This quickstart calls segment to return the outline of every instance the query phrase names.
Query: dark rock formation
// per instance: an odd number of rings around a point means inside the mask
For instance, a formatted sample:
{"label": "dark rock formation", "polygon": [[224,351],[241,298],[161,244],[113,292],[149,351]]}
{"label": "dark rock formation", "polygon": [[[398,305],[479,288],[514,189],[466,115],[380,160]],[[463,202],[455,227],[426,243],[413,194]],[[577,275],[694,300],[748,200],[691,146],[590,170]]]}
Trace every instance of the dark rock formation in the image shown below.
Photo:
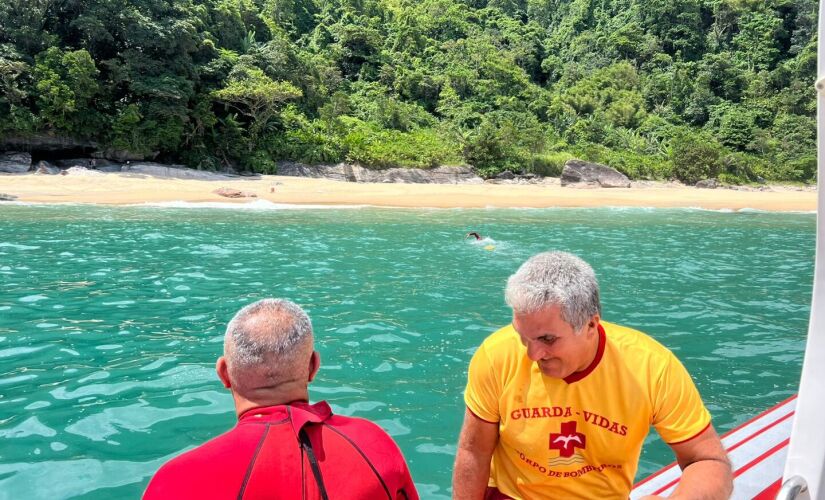
{"label": "dark rock formation", "polygon": [[317,178],[324,178],[332,180],[351,182],[396,183],[422,183],[449,184],[482,183],[482,179],[475,174],[469,166],[443,166],[431,169],[395,168],[376,170],[369,169],[356,165],[341,163],[334,165],[308,165],[292,162],[279,162],[278,167],[278,175]]}
{"label": "dark rock formation", "polygon": [[98,166],[95,168],[99,171],[107,173],[117,173],[122,171],[123,165],[118,163],[111,162],[102,166]]}
{"label": "dark rock formation", "polygon": [[40,135],[26,136],[11,136],[0,139],[0,150],[47,151],[82,150],[94,150],[99,147],[94,141],[82,141],[66,137],[58,137],[45,134]]}
{"label": "dark rock formation", "polygon": [[339,181],[353,182],[357,182],[353,168],[359,169],[362,167],[354,167],[345,163],[341,163],[334,165],[309,165],[293,162],[278,162],[277,175],[300,177],[323,178]]}
{"label": "dark rock formation", "polygon": [[711,189],[715,189],[722,185],[715,179],[704,179],[696,182],[695,187],[700,188]]}
{"label": "dark rock formation", "polygon": [[629,179],[625,175],[610,167],[604,165],[582,161],[577,159],[571,159],[566,162],[564,166],[561,178],[561,186],[581,183],[597,185],[604,188],[615,187],[629,188],[631,183]]}
{"label": "dark rock formation", "polygon": [[148,162],[133,162],[123,165],[120,171],[127,173],[147,175],[155,177],[166,178],[188,179],[201,180],[226,180],[235,176],[220,173],[190,169],[180,165],[166,165],[158,163]]}
{"label": "dark rock formation", "polygon": [[89,169],[94,168],[94,160],[89,158],[74,158],[70,159],[58,159],[52,160],[53,164],[62,169],[66,169],[74,167],[81,167]]}
{"label": "dark rock formation", "polygon": [[[35,152],[37,157],[46,152],[45,158],[89,156],[98,160],[106,159],[124,162],[130,160],[134,161],[155,158],[158,153],[141,154],[123,150],[107,149],[101,150],[99,144],[93,141],[75,139],[70,137],[54,136],[47,134],[39,134],[27,136],[11,136],[0,138],[0,150]],[[62,168],[69,168],[73,166],[90,166],[81,164],[74,164]]]}
{"label": "dark rock formation", "polygon": [[7,152],[3,153],[0,153],[0,173],[23,173],[28,172],[31,168],[31,154],[23,152]]}
{"label": "dark rock formation", "polygon": [[47,175],[55,175],[60,173],[61,169],[55,166],[49,162],[44,160],[41,160],[35,165],[34,170],[34,174]]}
{"label": "dark rock formation", "polygon": [[513,172],[508,170],[504,170],[495,176],[497,180],[498,179],[502,179],[507,180],[514,179],[516,176]]}
{"label": "dark rock formation", "polygon": [[502,178],[498,176],[487,179],[483,182],[490,184],[503,184],[510,185],[533,184],[533,185],[540,184],[552,184],[555,179],[557,184],[557,178],[544,177],[533,174],[514,174],[512,178],[506,177],[508,178]]}
{"label": "dark rock formation", "polygon": [[0,201],[13,201],[17,199],[17,196],[4,193],[0,193]]}
{"label": "dark rock formation", "polygon": [[159,154],[156,152],[146,155],[124,150],[107,149],[102,151],[96,151],[91,155],[95,158],[114,160],[118,162],[137,161],[141,161],[154,158]]}

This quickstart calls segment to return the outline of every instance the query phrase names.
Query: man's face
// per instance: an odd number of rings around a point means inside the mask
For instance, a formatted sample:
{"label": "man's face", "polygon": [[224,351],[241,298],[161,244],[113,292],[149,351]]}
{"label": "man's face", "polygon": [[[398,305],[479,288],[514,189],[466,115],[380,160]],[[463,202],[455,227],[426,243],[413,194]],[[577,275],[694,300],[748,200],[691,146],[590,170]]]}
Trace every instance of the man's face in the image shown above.
{"label": "man's face", "polygon": [[555,378],[564,378],[576,372],[586,369],[594,358],[598,345],[598,318],[596,314],[578,333],[563,319],[560,305],[554,305],[529,314],[514,313],[513,325],[527,351],[528,357],[537,364],[544,375]]}

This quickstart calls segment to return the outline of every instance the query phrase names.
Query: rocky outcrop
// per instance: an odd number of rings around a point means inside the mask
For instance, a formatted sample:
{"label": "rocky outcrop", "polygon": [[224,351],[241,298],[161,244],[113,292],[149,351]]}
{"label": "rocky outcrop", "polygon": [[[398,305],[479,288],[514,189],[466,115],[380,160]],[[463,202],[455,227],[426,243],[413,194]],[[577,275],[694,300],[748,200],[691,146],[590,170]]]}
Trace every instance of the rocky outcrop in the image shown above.
{"label": "rocky outcrop", "polygon": [[552,177],[545,177],[532,173],[515,174],[515,173],[508,171],[504,171],[492,178],[487,179],[483,182],[490,184],[508,184],[512,185],[517,184],[538,184],[547,185],[558,184],[558,178]]}
{"label": "rocky outcrop", "polygon": [[119,163],[104,159],[92,158],[72,158],[70,159],[63,159],[51,160],[55,165],[63,169],[66,169],[74,167],[80,167],[104,171],[107,168],[111,169],[116,167],[119,172],[122,165]]}
{"label": "rocky outcrop", "polygon": [[[107,159],[121,162],[151,159],[157,156],[157,152],[146,154],[135,153],[130,151],[113,149],[100,149],[99,144],[94,141],[79,140],[70,137],[54,136],[47,134],[38,134],[29,136],[11,136],[0,138],[0,151],[7,150],[50,152],[66,152],[71,151],[75,154],[87,154],[96,159]],[[69,168],[73,166],[89,166],[79,164],[77,165],[69,165],[62,168]]]}
{"label": "rocky outcrop", "polygon": [[225,180],[236,177],[236,176],[214,172],[194,170],[180,165],[168,165],[151,162],[132,162],[123,165],[120,171],[127,173],[152,176],[153,177],[183,179],[206,180]]}
{"label": "rocky outcrop", "polygon": [[52,160],[53,163],[58,167],[62,169],[68,169],[74,167],[80,167],[89,169],[94,168],[94,160],[89,158],[73,158],[71,159],[62,159]]}
{"label": "rocky outcrop", "polygon": [[629,188],[631,183],[627,176],[610,167],[603,165],[575,159],[571,159],[566,162],[563,169],[561,179],[561,185],[565,186],[573,184],[588,184],[608,188],[618,187],[625,188]]}
{"label": "rocky outcrop", "polygon": [[17,196],[4,193],[0,193],[0,202],[5,201],[13,201],[17,199]]}
{"label": "rocky outcrop", "polygon": [[55,175],[60,173],[61,169],[47,161],[41,160],[35,165],[34,169],[34,173],[40,175]]}
{"label": "rocky outcrop", "polygon": [[154,152],[146,155],[124,150],[108,149],[101,151],[97,151],[92,154],[92,157],[112,160],[120,162],[135,161],[141,161],[156,158],[159,152]]}
{"label": "rocky outcrop", "polygon": [[0,153],[0,173],[23,173],[28,172],[31,168],[31,154],[23,152],[7,152],[3,153]]}
{"label": "rocky outcrop", "polygon": [[[299,177],[322,178],[339,181],[353,182],[357,182],[356,176],[352,165],[341,163],[334,165],[309,165],[293,162],[279,162],[277,165],[277,175]],[[362,167],[354,167],[359,170]]]}
{"label": "rocky outcrop", "polygon": [[710,189],[715,189],[722,185],[715,179],[704,179],[696,182],[695,187],[699,188]]}
{"label": "rocky outcrop", "polygon": [[224,197],[231,198],[247,198],[251,197],[254,198],[258,196],[254,193],[246,192],[235,189],[229,188],[220,188],[213,191],[213,193],[217,194]]}
{"label": "rocky outcrop", "polygon": [[11,136],[0,139],[0,150],[47,151],[80,150],[94,150],[98,148],[97,142],[89,141],[83,141],[65,137],[61,137],[44,134],[39,135],[25,136]]}
{"label": "rocky outcrop", "polygon": [[122,171],[123,165],[118,163],[111,162],[105,165],[94,167],[99,171],[107,173],[117,173]]}
{"label": "rocky outcrop", "polygon": [[322,178],[333,180],[351,182],[394,183],[471,184],[478,184],[484,182],[467,166],[443,166],[430,169],[394,168],[375,170],[356,165],[341,163],[334,165],[309,165],[292,162],[279,162],[277,175],[301,177]]}

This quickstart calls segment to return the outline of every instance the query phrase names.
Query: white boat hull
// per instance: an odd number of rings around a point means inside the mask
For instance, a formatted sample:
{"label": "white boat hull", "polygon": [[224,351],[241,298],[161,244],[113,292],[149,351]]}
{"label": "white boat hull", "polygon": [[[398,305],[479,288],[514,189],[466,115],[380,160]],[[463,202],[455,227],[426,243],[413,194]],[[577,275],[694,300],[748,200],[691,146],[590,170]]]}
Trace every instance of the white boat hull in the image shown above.
{"label": "white boat hull", "polygon": [[[733,465],[734,481],[733,499],[773,499],[781,486],[783,468],[787,458],[789,442],[796,409],[797,397],[793,396],[769,410],[757,416],[723,435],[722,440]],[[636,499],[646,495],[670,496],[675,488],[681,475],[681,470],[675,462],[638,483],[632,491],[631,498]]]}

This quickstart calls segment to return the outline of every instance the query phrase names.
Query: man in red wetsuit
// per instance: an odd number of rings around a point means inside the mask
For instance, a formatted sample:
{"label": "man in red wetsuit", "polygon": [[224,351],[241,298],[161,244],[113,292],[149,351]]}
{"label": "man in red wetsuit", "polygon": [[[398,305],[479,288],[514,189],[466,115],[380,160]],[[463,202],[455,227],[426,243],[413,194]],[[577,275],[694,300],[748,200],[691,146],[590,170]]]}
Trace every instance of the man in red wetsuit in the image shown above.
{"label": "man in red wetsuit", "polygon": [[418,499],[405,459],[392,438],[378,426],[366,420],[333,415],[327,402],[308,404],[308,385],[318,371],[321,359],[313,347],[313,337],[310,319],[300,307],[286,300],[265,299],[242,308],[227,326],[223,355],[217,360],[216,371],[222,383],[232,392],[239,422],[233,429],[171,460],[161,467],[150,482],[144,495],[144,499],[227,498],[261,499],[266,498],[301,499]]}

